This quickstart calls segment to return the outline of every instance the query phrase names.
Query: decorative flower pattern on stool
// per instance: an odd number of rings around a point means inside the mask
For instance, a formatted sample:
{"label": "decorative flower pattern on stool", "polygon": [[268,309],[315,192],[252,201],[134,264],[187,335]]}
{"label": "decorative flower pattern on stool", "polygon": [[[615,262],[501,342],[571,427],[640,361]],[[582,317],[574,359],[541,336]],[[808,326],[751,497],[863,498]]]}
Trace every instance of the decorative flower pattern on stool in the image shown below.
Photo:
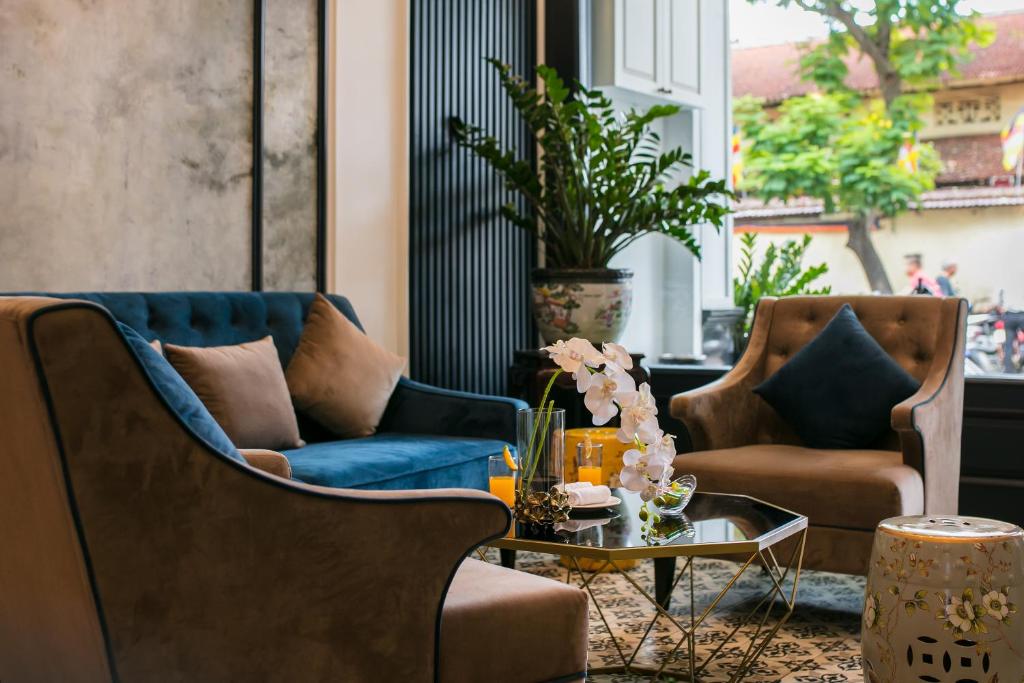
{"label": "decorative flower pattern on stool", "polygon": [[[959,659],[947,654],[955,650],[976,669],[984,668],[985,677],[971,680],[1024,682],[1024,633],[1017,622],[1015,599],[1019,599],[1022,587],[1016,575],[1023,569],[1013,559],[1021,556],[1021,548],[1008,540],[958,545],[918,541],[878,532],[875,543],[874,561],[868,581],[862,622],[866,674],[869,681],[894,682],[905,680],[912,660],[920,667],[925,660],[939,667],[955,667]],[[926,653],[928,660],[914,654],[928,647],[934,647],[940,654]],[[948,588],[940,589],[943,582],[948,582]],[[964,677],[952,676],[949,680],[959,680]],[[947,680],[943,677],[921,680]]]}

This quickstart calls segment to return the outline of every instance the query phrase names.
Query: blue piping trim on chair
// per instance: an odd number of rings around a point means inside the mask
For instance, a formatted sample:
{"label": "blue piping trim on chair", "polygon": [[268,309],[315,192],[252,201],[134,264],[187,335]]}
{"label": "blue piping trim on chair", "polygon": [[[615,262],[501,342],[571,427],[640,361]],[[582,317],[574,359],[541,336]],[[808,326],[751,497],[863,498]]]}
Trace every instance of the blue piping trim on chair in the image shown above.
{"label": "blue piping trim on chair", "polygon": [[[119,682],[109,631],[86,540],[83,522],[79,516],[65,451],[54,409],[52,398],[35,341],[34,325],[42,315],[68,309],[93,309],[102,316],[122,341],[153,392],[184,431],[217,460],[266,484],[288,490],[294,494],[334,500],[348,500],[365,504],[393,505],[444,502],[461,502],[467,499],[450,496],[440,496],[427,498],[375,500],[305,489],[291,484],[286,480],[262,472],[226,456],[213,449],[191,429],[169,405],[142,366],[141,362],[117,330],[116,321],[107,309],[95,303],[79,300],[72,300],[36,310],[27,321],[28,342],[54,435],[70,506],[99,620],[113,683]],[[440,682],[440,639],[443,605],[454,576],[461,564],[461,559],[453,568],[443,589],[435,620],[434,669],[434,682]],[[480,504],[500,508],[505,514],[506,521],[502,531],[468,547],[461,556],[463,560],[478,546],[505,536],[511,527],[512,515],[508,507],[498,499],[474,499]]]}
{"label": "blue piping trim on chair", "polygon": [[446,389],[422,383],[403,377],[398,382],[407,388],[427,394],[448,397],[484,401],[508,405],[517,409],[528,409],[528,404],[520,399],[515,398]]}

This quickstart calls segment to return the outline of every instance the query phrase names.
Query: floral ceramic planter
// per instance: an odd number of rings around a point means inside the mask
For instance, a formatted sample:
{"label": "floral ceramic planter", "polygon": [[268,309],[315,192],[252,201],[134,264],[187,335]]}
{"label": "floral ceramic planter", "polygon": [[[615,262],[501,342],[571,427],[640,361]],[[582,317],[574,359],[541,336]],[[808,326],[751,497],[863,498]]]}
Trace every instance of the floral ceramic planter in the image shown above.
{"label": "floral ceramic planter", "polygon": [[1024,615],[1017,612],[1024,604],[1024,531],[1011,524],[970,517],[901,517],[884,521],[876,531],[862,623],[862,647],[866,682],[875,683],[914,681],[993,683],[997,681],[1017,683],[1024,680]]}
{"label": "floral ceramic planter", "polygon": [[595,344],[617,341],[625,328],[630,314],[632,301],[632,271],[624,269],[536,269],[532,275],[533,310],[538,327],[545,341],[549,343],[581,336]]}

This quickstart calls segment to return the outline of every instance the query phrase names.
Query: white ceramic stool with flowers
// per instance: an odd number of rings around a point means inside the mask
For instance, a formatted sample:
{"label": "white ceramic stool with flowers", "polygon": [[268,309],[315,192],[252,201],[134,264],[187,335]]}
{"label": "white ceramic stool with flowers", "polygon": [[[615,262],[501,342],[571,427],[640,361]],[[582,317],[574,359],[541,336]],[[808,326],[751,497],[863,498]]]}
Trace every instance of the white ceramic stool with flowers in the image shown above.
{"label": "white ceramic stool with flowers", "polygon": [[862,623],[862,646],[865,680],[874,683],[900,683],[908,681],[963,683],[1024,682],[1024,614],[1018,614],[1018,607],[1024,604],[1024,531],[1012,524],[979,518],[951,516],[897,517],[883,521],[876,530]]}

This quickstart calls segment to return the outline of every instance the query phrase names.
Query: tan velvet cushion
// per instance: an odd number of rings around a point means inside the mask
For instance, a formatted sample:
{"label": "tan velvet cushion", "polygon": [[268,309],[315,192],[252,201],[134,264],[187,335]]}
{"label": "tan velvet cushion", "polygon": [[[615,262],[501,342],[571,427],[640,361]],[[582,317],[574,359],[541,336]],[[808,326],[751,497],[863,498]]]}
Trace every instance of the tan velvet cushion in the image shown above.
{"label": "tan velvet cushion", "polygon": [[405,365],[405,360],[380,346],[364,334],[327,299],[319,293],[311,305],[299,343],[286,371],[287,384],[295,407],[338,436],[347,438],[368,436],[374,433]]}
{"label": "tan velvet cushion", "polygon": [[919,472],[902,463],[902,453],[882,450],[817,450],[789,445],[774,444],[749,446],[679,455],[674,462],[676,475],[691,473],[697,477],[698,490],[748,495],[786,508],[807,516],[810,524],[851,529],[873,530],[882,519],[895,516],[923,514],[923,483]]}
{"label": "tan velvet cushion", "polygon": [[237,448],[281,450],[302,447],[302,442],[284,376],[272,337],[268,336],[260,340],[232,346],[210,347],[186,347],[164,344],[166,358],[183,377],[227,434]]}
{"label": "tan velvet cushion", "polygon": [[291,479],[291,470],[290,463],[284,455],[276,451],[265,449],[240,449],[240,452],[248,464],[256,469],[288,479]]}
{"label": "tan velvet cushion", "polygon": [[439,679],[444,682],[486,681],[490,683],[518,683],[559,679],[586,672],[588,635],[588,603],[586,593],[575,587],[553,580],[466,558],[457,571],[444,603],[441,630]]}

